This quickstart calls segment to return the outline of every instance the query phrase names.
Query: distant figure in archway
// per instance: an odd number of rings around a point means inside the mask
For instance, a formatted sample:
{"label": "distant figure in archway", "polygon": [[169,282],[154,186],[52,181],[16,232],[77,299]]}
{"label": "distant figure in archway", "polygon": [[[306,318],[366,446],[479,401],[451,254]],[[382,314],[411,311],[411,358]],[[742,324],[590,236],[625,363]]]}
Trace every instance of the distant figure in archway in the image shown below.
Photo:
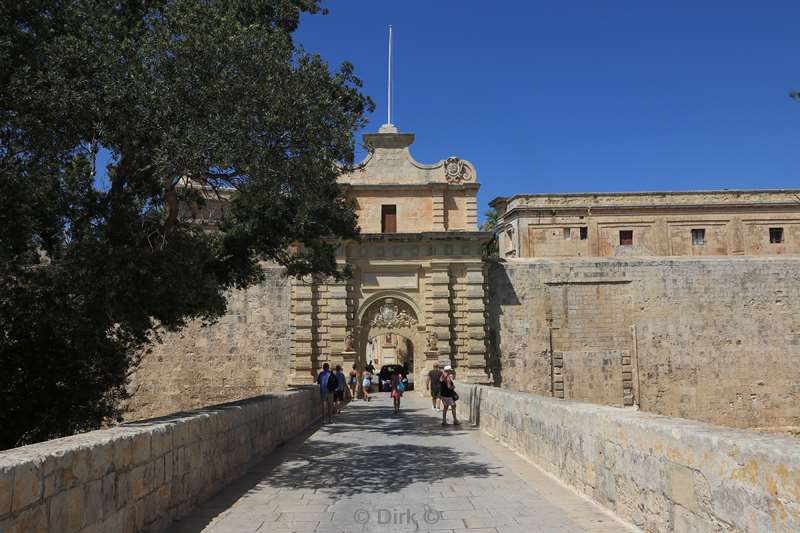
{"label": "distant figure in archway", "polygon": [[372,379],[372,375],[368,369],[365,369],[362,374],[362,389],[363,397],[364,401],[370,401],[369,392],[371,387]]}
{"label": "distant figure in archway", "polygon": [[391,397],[393,398],[394,412],[399,414],[401,399],[405,390],[405,384],[407,381],[404,374],[400,372],[395,372],[391,378]]}

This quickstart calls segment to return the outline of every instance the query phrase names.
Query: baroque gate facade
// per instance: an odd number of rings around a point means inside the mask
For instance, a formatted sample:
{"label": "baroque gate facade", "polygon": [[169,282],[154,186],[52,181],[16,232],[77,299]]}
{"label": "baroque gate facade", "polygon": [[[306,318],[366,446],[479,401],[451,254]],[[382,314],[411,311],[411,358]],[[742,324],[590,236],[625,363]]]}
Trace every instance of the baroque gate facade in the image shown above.
{"label": "baroque gate facade", "polygon": [[348,280],[308,279],[292,281],[292,325],[291,384],[298,385],[312,383],[323,364],[364,367],[368,359],[367,348],[371,339],[392,335],[406,339],[413,347],[413,372],[418,384],[435,361],[453,365],[459,379],[476,382],[488,382],[490,378],[487,368],[485,267],[482,258],[483,248],[492,233],[478,231],[476,196],[479,188],[474,167],[467,161],[453,156],[433,164],[423,164],[414,160],[408,149],[414,139],[413,133],[398,133],[396,127],[386,124],[377,133],[365,134],[364,141],[371,151],[356,171],[340,176],[340,182],[348,197],[355,202],[362,232],[361,241],[343,243],[336,254],[340,267],[349,266],[353,274]]}

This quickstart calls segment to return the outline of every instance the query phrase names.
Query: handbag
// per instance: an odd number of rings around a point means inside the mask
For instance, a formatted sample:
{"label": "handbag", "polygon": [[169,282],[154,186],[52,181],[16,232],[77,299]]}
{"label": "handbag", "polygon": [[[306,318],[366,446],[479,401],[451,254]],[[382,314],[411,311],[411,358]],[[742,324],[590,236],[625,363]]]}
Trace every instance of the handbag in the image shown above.
{"label": "handbag", "polygon": [[451,396],[454,402],[459,400],[459,395],[454,391],[453,391]]}

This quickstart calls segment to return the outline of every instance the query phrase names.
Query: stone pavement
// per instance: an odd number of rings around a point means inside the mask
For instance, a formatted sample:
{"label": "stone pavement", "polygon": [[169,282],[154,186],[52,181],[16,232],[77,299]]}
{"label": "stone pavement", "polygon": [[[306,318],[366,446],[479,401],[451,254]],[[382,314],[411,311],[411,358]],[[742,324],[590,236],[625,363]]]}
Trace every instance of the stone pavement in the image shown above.
{"label": "stone pavement", "polygon": [[589,502],[466,423],[460,426],[440,427],[440,414],[432,411],[429,402],[412,392],[405,395],[401,414],[394,415],[388,394],[375,394],[371,402],[356,401],[332,422],[283,446],[266,461],[169,529],[177,533],[282,532],[320,532],[467,531],[471,533],[605,532],[634,531],[595,504]]}

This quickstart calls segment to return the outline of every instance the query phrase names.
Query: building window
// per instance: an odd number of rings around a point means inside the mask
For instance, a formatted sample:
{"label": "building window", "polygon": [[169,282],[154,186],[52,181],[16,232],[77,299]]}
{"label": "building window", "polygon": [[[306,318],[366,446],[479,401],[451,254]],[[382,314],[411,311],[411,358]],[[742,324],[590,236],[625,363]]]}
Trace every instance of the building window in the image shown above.
{"label": "building window", "polygon": [[587,240],[588,238],[588,228],[586,227],[581,227],[580,230],[580,240]]}
{"label": "building window", "polygon": [[705,245],[705,229],[691,229],[692,245]]}
{"label": "building window", "polygon": [[769,228],[769,233],[770,243],[775,244],[783,243],[784,236],[783,235],[783,228]]}
{"label": "building window", "polygon": [[633,245],[633,230],[619,230],[619,241],[620,245],[625,246],[629,246]]}
{"label": "building window", "polygon": [[566,240],[571,240],[571,229],[569,228],[563,228],[563,239]]}
{"label": "building window", "polygon": [[381,205],[381,233],[397,233],[397,224],[396,205]]}

